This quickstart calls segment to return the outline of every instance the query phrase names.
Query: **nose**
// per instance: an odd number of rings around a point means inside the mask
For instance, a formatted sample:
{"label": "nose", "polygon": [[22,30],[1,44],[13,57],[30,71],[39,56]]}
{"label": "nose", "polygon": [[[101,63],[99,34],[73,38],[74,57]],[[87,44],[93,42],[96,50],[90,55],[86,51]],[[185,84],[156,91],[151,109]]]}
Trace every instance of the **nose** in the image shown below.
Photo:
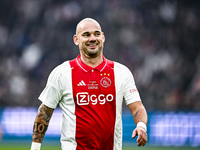
{"label": "nose", "polygon": [[96,38],[92,33],[89,40],[89,41],[93,42],[91,41],[96,41]]}

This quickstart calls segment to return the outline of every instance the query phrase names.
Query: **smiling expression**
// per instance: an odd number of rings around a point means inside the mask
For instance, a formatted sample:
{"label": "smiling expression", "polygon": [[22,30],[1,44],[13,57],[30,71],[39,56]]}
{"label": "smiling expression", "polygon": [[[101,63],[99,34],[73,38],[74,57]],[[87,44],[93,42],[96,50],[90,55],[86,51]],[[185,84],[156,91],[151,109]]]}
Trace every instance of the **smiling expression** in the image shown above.
{"label": "smiling expression", "polygon": [[79,45],[80,53],[82,54],[86,57],[89,58],[93,58],[101,55],[103,50],[103,44],[105,40],[104,34],[101,30],[101,28],[99,24],[95,21],[93,20],[85,20],[87,21],[80,22],[77,26],[76,36],[75,34],[74,37],[74,42],[78,47]]}

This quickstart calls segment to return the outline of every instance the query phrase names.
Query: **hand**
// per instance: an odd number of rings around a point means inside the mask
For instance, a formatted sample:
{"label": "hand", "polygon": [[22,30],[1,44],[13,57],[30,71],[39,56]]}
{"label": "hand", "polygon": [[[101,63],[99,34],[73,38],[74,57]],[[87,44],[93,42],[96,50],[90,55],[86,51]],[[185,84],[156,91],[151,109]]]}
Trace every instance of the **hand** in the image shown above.
{"label": "hand", "polygon": [[135,138],[138,134],[137,142],[137,144],[140,148],[140,146],[144,146],[147,142],[147,134],[145,130],[145,129],[142,128],[142,127],[138,127],[134,129],[132,136],[132,138]]}

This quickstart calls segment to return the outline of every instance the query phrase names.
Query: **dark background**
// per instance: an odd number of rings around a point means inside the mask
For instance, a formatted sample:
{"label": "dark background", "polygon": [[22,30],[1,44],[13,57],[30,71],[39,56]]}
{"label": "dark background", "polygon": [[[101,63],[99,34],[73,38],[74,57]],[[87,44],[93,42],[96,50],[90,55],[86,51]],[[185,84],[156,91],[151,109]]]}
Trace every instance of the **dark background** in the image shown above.
{"label": "dark background", "polygon": [[142,99],[147,111],[200,111],[200,0],[95,0],[11,0],[0,0],[0,107],[4,107],[9,106],[38,107],[41,101],[37,100],[40,93],[46,84],[47,78],[52,69],[64,61],[75,58],[79,53],[78,47],[73,44],[73,36],[75,33],[76,24],[85,17],[90,17],[96,19],[101,25],[106,38],[104,49],[104,54],[106,58],[119,62],[127,66],[132,72]]}

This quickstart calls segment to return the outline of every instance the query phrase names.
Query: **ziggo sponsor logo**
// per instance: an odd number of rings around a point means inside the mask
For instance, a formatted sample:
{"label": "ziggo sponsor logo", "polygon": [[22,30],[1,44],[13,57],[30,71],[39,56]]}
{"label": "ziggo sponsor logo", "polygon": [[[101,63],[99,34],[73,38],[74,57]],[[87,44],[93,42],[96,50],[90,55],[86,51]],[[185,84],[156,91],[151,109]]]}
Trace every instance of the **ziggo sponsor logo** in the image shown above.
{"label": "ziggo sponsor logo", "polygon": [[80,92],[79,94],[78,92],[76,96],[77,100],[77,104],[80,105],[88,105],[91,101],[91,104],[96,105],[98,103],[102,105],[106,103],[106,101],[110,102],[113,101],[114,97],[112,94],[104,95],[105,94],[95,95],[96,94],[89,95],[89,93],[85,92]]}

